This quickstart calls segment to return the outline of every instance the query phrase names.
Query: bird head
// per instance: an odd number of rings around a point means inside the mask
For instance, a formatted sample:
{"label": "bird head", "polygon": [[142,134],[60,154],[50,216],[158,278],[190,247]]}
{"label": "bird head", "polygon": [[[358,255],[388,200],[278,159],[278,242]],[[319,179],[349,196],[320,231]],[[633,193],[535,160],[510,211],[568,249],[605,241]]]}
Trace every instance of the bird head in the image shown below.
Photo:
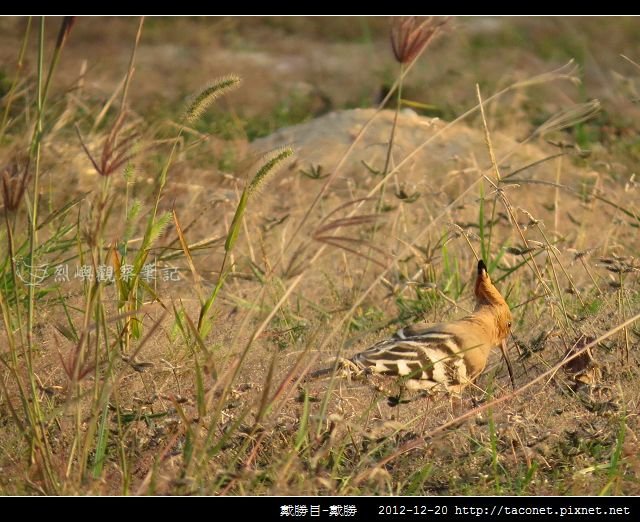
{"label": "bird head", "polygon": [[506,339],[511,327],[512,316],[508,305],[500,293],[492,283],[485,264],[483,260],[479,260],[478,264],[475,288],[476,304],[476,311],[485,310],[490,311],[495,319],[498,337],[500,341]]}

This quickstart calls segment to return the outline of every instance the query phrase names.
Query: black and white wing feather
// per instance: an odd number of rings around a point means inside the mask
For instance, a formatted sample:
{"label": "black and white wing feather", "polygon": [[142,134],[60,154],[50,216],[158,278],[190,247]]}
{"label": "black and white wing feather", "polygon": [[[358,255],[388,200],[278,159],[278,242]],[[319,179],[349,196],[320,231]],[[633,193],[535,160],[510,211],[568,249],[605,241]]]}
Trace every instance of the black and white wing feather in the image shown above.
{"label": "black and white wing feather", "polygon": [[380,342],[353,357],[353,362],[362,369],[368,369],[379,374],[407,377],[411,384],[422,389],[428,389],[439,386],[448,387],[467,383],[467,370],[458,337],[451,333],[436,331],[424,331],[417,335],[407,335],[406,328],[397,332],[393,338]]}

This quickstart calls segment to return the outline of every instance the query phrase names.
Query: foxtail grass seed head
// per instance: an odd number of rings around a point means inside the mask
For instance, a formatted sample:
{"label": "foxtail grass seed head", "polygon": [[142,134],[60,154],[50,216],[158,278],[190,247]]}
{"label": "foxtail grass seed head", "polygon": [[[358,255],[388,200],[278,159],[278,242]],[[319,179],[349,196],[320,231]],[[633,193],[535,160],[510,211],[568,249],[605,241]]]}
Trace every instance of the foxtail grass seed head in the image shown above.
{"label": "foxtail grass seed head", "polygon": [[265,156],[263,165],[251,181],[243,191],[231,224],[225,243],[225,251],[229,252],[234,246],[239,234],[240,228],[240,224],[248,203],[249,197],[255,195],[267,182],[270,177],[282,166],[284,161],[293,155],[293,150],[289,147],[285,147],[271,152]]}
{"label": "foxtail grass seed head", "polygon": [[283,165],[286,159],[290,158],[294,153],[291,147],[284,147],[273,151],[265,156],[263,165],[256,174],[250,183],[247,190],[248,194],[252,195],[259,191],[264,186],[271,176],[277,172]]}
{"label": "foxtail grass seed head", "polygon": [[209,106],[219,97],[239,87],[241,81],[240,77],[233,75],[228,75],[214,81],[211,85],[202,90],[191,102],[185,112],[184,118],[187,122],[192,123],[199,119]]}
{"label": "foxtail grass seed head", "polygon": [[423,19],[413,16],[407,17],[393,17],[391,24],[391,43],[394,55],[397,61],[402,64],[410,63],[428,44],[439,31],[442,26],[448,22],[449,18],[439,19],[428,17]]}

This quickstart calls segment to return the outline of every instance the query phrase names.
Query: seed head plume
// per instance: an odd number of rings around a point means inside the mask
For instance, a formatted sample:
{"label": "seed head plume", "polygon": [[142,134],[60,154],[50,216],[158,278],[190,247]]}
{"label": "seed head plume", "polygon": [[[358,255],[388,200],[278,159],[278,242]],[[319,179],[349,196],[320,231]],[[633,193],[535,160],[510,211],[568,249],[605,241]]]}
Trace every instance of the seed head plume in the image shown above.
{"label": "seed head plume", "polygon": [[257,194],[273,174],[283,166],[285,160],[294,154],[292,147],[283,147],[270,152],[266,155],[265,155],[263,164],[249,184],[247,190],[250,195]]}
{"label": "seed head plume", "polygon": [[76,20],[76,16],[65,16],[62,21],[58,35],[56,44],[56,48],[62,48],[67,39]]}
{"label": "seed head plume", "polygon": [[240,77],[232,74],[220,78],[216,80],[210,85],[201,91],[191,102],[185,112],[184,117],[186,122],[192,123],[199,119],[209,106],[219,97],[239,87],[241,81]]}
{"label": "seed head plume", "polygon": [[15,212],[18,208],[25,192],[28,178],[28,165],[19,164],[16,160],[9,165],[2,169],[2,195],[5,211],[11,212]]}
{"label": "seed head plume", "polygon": [[559,131],[571,127],[595,117],[601,111],[601,104],[599,100],[595,99],[586,103],[576,104],[552,116],[535,130],[533,136],[543,136],[552,132]]}
{"label": "seed head plume", "polygon": [[439,19],[428,17],[423,19],[413,16],[407,17],[393,17],[391,24],[391,42],[394,55],[397,61],[402,64],[411,63],[436,35],[444,24],[448,22],[449,18]]}
{"label": "seed head plume", "polygon": [[238,237],[240,229],[240,224],[248,203],[250,196],[254,196],[265,185],[268,180],[282,165],[283,161],[295,154],[289,146],[284,148],[275,150],[265,156],[263,165],[243,191],[230,227],[225,244],[225,251],[229,252],[233,247]]}

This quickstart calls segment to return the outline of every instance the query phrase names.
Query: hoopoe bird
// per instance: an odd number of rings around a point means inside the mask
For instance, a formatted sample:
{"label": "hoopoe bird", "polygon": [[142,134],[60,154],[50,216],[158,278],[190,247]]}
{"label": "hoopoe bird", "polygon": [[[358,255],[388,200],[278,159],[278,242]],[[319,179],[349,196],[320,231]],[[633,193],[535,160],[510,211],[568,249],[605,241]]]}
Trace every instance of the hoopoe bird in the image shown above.
{"label": "hoopoe bird", "polygon": [[406,327],[398,331],[389,339],[381,341],[353,357],[347,364],[357,371],[404,377],[406,389],[417,390],[448,391],[458,393],[466,386],[474,381],[484,370],[491,350],[501,345],[513,384],[513,374],[506,352],[506,340],[511,328],[512,316],[507,303],[491,281],[485,264],[481,259],[478,263],[475,287],[476,306],[472,314],[455,321],[431,325],[422,323]]}

